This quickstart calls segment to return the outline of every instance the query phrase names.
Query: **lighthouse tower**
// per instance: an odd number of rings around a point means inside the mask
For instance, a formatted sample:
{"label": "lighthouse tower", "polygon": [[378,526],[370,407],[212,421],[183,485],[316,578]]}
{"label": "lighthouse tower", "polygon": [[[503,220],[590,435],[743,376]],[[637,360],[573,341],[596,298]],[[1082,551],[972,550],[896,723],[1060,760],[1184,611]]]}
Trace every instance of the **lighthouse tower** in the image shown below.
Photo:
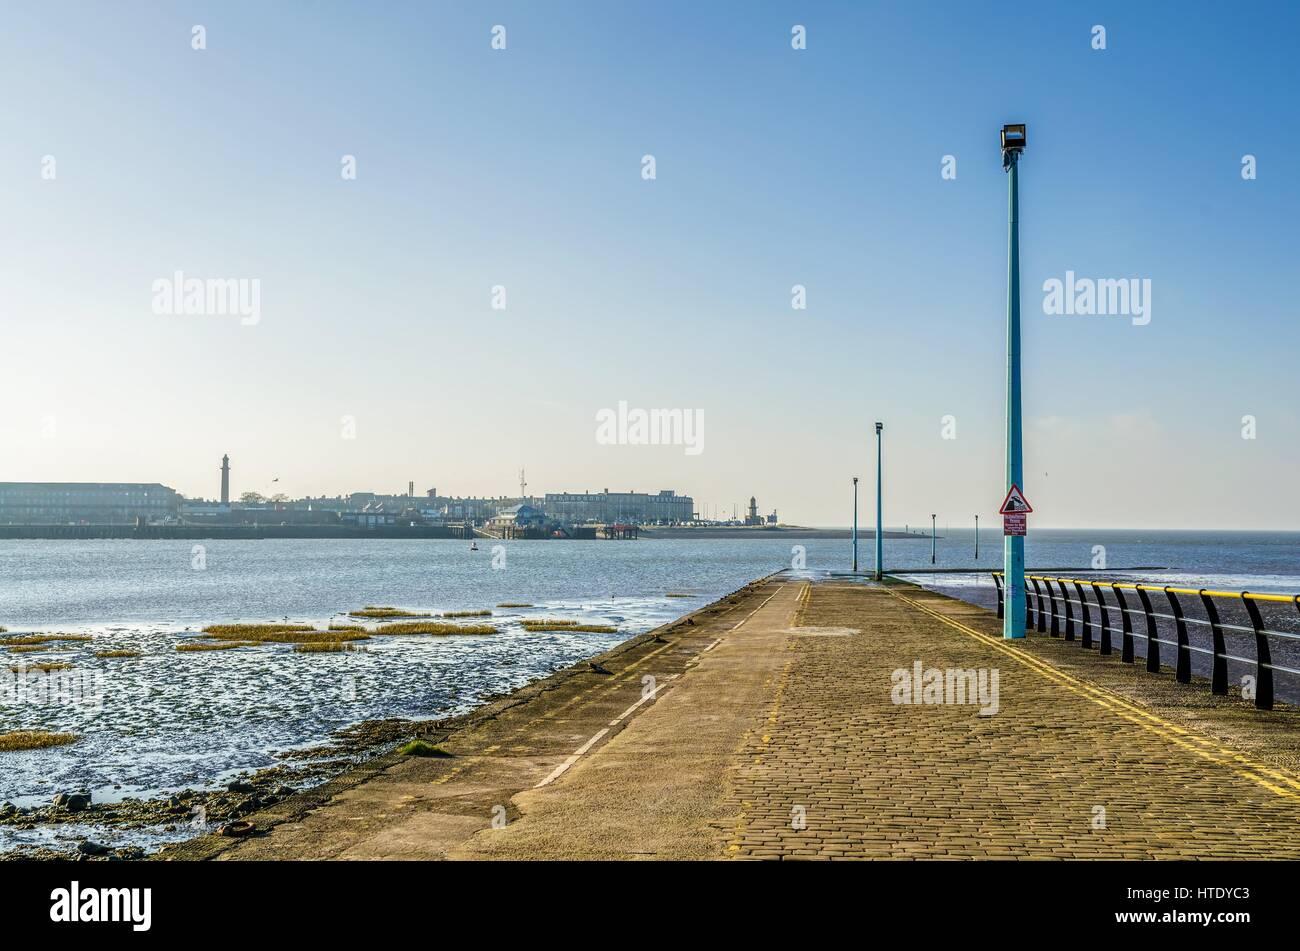
{"label": "lighthouse tower", "polygon": [[228,455],[223,455],[221,471],[221,490],[220,503],[223,508],[229,509],[229,474],[230,472]]}

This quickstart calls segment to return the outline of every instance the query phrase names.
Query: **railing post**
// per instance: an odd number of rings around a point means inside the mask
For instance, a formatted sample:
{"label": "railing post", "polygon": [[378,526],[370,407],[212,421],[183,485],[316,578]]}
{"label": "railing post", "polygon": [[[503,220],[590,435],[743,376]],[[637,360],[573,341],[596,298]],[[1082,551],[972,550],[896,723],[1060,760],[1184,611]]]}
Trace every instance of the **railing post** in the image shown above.
{"label": "railing post", "polygon": [[1055,601],[1055,594],[1052,586],[1051,579],[1044,579],[1044,584],[1048,594],[1050,611],[1051,611],[1050,626],[1050,637],[1058,637],[1060,633],[1059,628],[1059,622],[1057,609]]}
{"label": "railing post", "polygon": [[1118,583],[1112,583],[1112,588],[1116,595],[1121,613],[1122,641],[1122,649],[1121,662],[1130,664],[1134,662],[1134,651],[1132,625],[1125,598]]}
{"label": "railing post", "polygon": [[[1273,672],[1271,666],[1271,654],[1261,614],[1256,603],[1247,597],[1249,592],[1242,592],[1242,599],[1247,609],[1255,635],[1257,656],[1256,665],[1256,677],[1255,708],[1270,711],[1273,707]],[[1296,596],[1295,604],[1300,611],[1300,596]]]}
{"label": "railing post", "polygon": [[1111,631],[1109,623],[1108,610],[1103,598],[1101,586],[1092,581],[1092,587],[1097,600],[1100,614],[1100,629],[1101,633],[1099,654],[1109,656],[1112,652]]}
{"label": "railing post", "polygon": [[1217,607],[1204,588],[1199,591],[1212,631],[1212,693],[1216,695],[1228,695],[1226,649],[1223,632]]}
{"label": "railing post", "polygon": [[1157,629],[1151,604],[1145,588],[1139,585],[1137,589],[1145,616],[1146,622],[1146,668],[1148,672],[1158,673],[1160,668],[1160,646],[1157,637]]}
{"label": "railing post", "polygon": [[1036,606],[1037,620],[1036,630],[1041,633],[1046,631],[1046,615],[1044,608],[1043,597],[1036,576],[1030,579],[1034,589],[1034,597]]}
{"label": "railing post", "polygon": [[[1026,599],[1026,633],[1035,629],[1035,611],[1036,607],[1029,593],[1029,584],[1025,583]],[[1025,581],[1028,582],[1028,577]]]}
{"label": "railing post", "polygon": [[1190,655],[1190,649],[1187,628],[1181,607],[1176,596],[1169,586],[1165,586],[1164,591],[1168,600],[1175,619],[1177,635],[1176,676],[1177,682],[1186,684],[1191,682]]}
{"label": "railing post", "polygon": [[1064,579],[1057,579],[1062,596],[1066,622],[1065,629],[1065,641],[1074,641],[1074,625],[1072,608],[1066,587]]}
{"label": "railing post", "polygon": [[1080,582],[1076,579],[1073,583],[1079,598],[1082,620],[1081,634],[1082,642],[1081,646],[1085,649],[1092,649],[1092,634],[1090,613],[1085,595]]}
{"label": "railing post", "polygon": [[998,572],[991,572],[992,576],[994,580],[997,591],[997,616],[999,619],[1003,618],[1004,612],[1004,600],[1002,579]]}

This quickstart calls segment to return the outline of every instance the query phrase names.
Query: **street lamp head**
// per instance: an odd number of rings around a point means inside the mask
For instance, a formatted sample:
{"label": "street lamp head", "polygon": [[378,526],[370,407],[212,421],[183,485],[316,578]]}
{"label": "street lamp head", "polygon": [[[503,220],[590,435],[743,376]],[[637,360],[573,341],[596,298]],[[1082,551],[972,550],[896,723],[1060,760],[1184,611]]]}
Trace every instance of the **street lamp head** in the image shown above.
{"label": "street lamp head", "polygon": [[1003,168],[1007,169],[1018,160],[1018,155],[1024,151],[1026,144],[1026,124],[1005,124],[1001,131],[1001,148],[1003,156]]}
{"label": "street lamp head", "polygon": [[854,485],[858,485],[857,484],[859,480],[856,476],[851,478]]}
{"label": "street lamp head", "polygon": [[875,430],[877,434],[881,433],[883,429],[883,423],[878,421],[875,424]]}

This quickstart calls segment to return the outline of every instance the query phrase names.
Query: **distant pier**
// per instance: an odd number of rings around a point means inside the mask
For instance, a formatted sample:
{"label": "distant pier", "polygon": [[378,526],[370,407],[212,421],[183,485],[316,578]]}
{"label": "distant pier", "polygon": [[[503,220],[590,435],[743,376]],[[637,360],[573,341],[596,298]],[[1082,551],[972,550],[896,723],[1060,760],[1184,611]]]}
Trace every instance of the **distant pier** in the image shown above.
{"label": "distant pier", "polygon": [[0,525],[0,539],[137,539],[141,540],[294,539],[352,539],[399,538],[418,539],[463,538],[470,537],[462,526],[392,525],[365,527],[339,524],[309,525],[252,524],[226,525]]}

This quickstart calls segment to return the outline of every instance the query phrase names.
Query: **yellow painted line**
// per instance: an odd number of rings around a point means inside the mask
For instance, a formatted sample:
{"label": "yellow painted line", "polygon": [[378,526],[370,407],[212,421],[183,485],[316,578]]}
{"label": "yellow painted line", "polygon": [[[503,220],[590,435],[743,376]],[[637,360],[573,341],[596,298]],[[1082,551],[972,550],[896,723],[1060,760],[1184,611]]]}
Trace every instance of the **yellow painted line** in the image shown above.
{"label": "yellow painted line", "polygon": [[[753,802],[743,801],[741,810],[733,826],[731,838],[725,850],[729,854],[740,850],[748,815]],[[777,723],[784,693],[787,685],[791,668],[794,662],[793,657],[784,666],[781,673],[767,721],[770,725]],[[753,732],[747,730],[735,754],[740,755],[748,745]],[[766,732],[761,735],[760,745],[765,747],[770,743],[772,738],[770,733]],[[752,757],[752,765],[762,765],[763,761],[761,754]]]}
{"label": "yellow painted line", "polygon": [[1011,657],[1030,669],[1119,716],[1209,761],[1227,768],[1283,797],[1300,800],[1300,782],[1293,776],[1258,762],[1238,752],[1218,745],[1206,738],[1129,702],[1109,691],[1072,676],[1020,649],[1011,646],[1001,639],[984,634],[891,590],[891,595],[946,624]]}
{"label": "yellow painted line", "polygon": [[796,610],[792,622],[792,626],[797,627],[802,625],[803,620],[806,609],[810,602],[812,587],[811,582],[806,582],[803,587],[796,601]]}

